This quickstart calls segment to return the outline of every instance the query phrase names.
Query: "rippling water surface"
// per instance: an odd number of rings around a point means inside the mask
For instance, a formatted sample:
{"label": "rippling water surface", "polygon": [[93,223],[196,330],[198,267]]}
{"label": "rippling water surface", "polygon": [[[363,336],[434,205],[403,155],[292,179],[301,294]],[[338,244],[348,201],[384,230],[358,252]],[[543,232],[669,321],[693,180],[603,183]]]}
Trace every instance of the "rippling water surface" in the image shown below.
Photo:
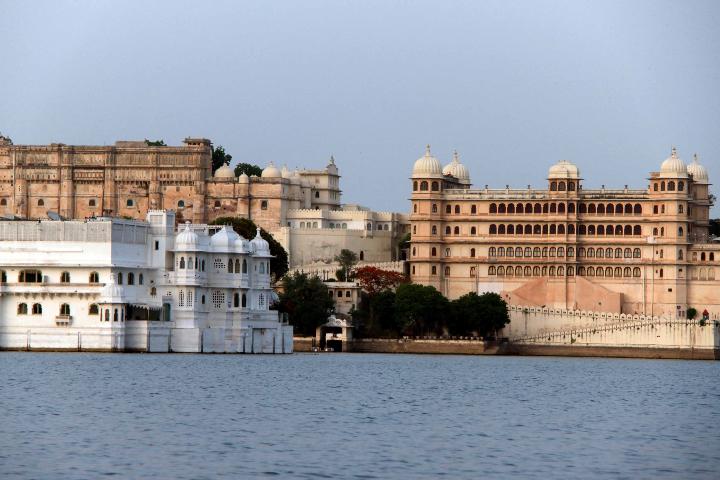
{"label": "rippling water surface", "polygon": [[719,478],[720,463],[720,362],[557,358],[334,354],[277,356],[32,353],[0,353],[0,478],[94,478],[112,476],[136,478],[248,478],[274,476],[293,478],[507,478]]}

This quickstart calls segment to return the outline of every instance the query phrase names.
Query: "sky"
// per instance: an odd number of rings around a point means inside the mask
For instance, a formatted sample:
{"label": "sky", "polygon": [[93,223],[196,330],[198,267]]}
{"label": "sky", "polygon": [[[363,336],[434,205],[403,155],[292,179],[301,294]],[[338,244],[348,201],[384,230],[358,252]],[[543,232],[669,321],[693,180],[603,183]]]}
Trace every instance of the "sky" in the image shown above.
{"label": "sky", "polygon": [[339,1],[59,1],[45,2],[0,0],[0,131],[18,144],[52,143],[109,145],[118,140],[159,139],[176,146],[187,136],[203,136],[224,147],[236,162],[315,168],[324,166],[333,154],[342,176],[343,201],[386,211],[409,211],[411,167],[429,143],[442,164],[449,163],[456,148],[476,187],[545,187],[548,167],[562,158],[578,164],[586,187],[645,188],[649,172],[657,170],[674,145],[687,163],[696,152],[717,185],[720,177],[720,1],[560,1]]}

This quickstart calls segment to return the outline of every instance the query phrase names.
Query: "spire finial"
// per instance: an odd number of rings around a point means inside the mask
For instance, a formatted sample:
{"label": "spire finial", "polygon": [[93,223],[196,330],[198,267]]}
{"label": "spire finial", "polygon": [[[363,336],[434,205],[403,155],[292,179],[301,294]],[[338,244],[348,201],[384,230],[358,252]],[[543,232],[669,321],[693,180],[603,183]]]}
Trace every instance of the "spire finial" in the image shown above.
{"label": "spire finial", "polygon": [[456,149],[455,151],[454,149],[453,154],[453,162],[455,163],[459,163],[459,155]]}
{"label": "spire finial", "polygon": [[693,161],[694,163],[698,163],[698,154],[696,153],[694,153],[693,157]]}
{"label": "spire finial", "polygon": [[675,146],[672,146],[671,153],[671,157],[673,158],[677,158],[677,151]]}
{"label": "spire finial", "polygon": [[331,155],[330,159],[330,163],[334,165],[335,163],[334,155]]}
{"label": "spire finial", "polygon": [[426,150],[425,155],[429,157],[430,155],[431,157],[431,149],[430,144],[427,144],[426,146]]}

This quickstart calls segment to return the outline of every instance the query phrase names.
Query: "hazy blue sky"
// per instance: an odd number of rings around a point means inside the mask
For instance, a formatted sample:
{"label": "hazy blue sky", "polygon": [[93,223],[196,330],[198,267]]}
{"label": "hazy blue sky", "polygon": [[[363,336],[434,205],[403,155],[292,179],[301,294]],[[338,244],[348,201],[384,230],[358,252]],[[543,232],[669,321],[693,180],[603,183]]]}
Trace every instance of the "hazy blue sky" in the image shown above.
{"label": "hazy blue sky", "polygon": [[225,147],[237,161],[318,168],[334,153],[343,177],[344,200],[383,210],[408,210],[409,173],[428,142],[442,163],[450,162],[452,149],[458,149],[476,186],[544,186],[548,166],[562,158],[578,163],[587,186],[644,187],[648,172],[657,169],[674,144],[687,162],[697,151],[715,183],[720,183],[720,1],[400,1],[185,2],[115,1],[32,2],[0,0],[0,130],[18,143],[112,144],[116,139],[161,139],[176,145],[186,136],[204,136]]}

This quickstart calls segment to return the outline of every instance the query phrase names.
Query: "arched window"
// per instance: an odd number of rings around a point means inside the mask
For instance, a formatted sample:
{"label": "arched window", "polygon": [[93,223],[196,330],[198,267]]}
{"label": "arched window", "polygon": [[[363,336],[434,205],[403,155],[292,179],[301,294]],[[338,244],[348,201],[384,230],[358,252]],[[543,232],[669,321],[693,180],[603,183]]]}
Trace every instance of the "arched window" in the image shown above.
{"label": "arched window", "polygon": [[639,236],[642,234],[642,230],[640,225],[635,225],[633,228],[633,235],[638,236]]}
{"label": "arched window", "polygon": [[680,249],[678,251],[678,258],[679,260],[683,260],[683,255],[684,257],[683,251],[684,250]]}
{"label": "arched window", "polygon": [[587,252],[586,254],[587,258],[594,258],[595,256],[595,250],[593,247],[589,247],[588,249],[587,247]]}
{"label": "arched window", "polygon": [[642,208],[640,204],[635,204],[633,208],[633,213],[637,215],[638,215],[642,214]]}
{"label": "arched window", "polygon": [[418,183],[417,181],[413,181],[413,191],[417,191],[418,189]]}
{"label": "arched window", "polygon": [[561,224],[562,225],[558,225],[558,234],[560,235],[564,235],[565,233],[565,226]]}
{"label": "arched window", "polygon": [[557,256],[560,257],[564,257],[564,247],[558,247],[557,252]]}
{"label": "arched window", "polygon": [[498,208],[498,212],[499,214],[503,214],[506,213],[506,205],[504,204],[499,204]]}
{"label": "arched window", "polygon": [[714,261],[714,252],[710,252],[709,255],[709,261]]}
{"label": "arched window", "polygon": [[575,188],[576,186],[574,182],[570,181],[569,183],[568,181],[568,190],[571,191],[575,191]]}
{"label": "arched window", "polygon": [[496,214],[497,212],[497,206],[495,203],[491,203],[489,207],[489,213],[492,214]]}
{"label": "arched window", "polygon": [[446,205],[445,213],[447,214],[451,214],[452,212],[452,206],[450,205]]}
{"label": "arched window", "polygon": [[117,283],[118,285],[122,285],[123,283],[123,276],[122,272],[119,272],[117,276]]}
{"label": "arched window", "polygon": [[550,191],[557,191],[557,183],[556,181],[552,181],[550,184]]}
{"label": "arched window", "polygon": [[70,273],[66,271],[65,271],[61,273],[60,282],[63,283],[70,283]]}
{"label": "arched window", "polygon": [[520,266],[516,266],[515,269],[515,276],[518,277],[522,276],[522,271],[523,271],[521,267]]}
{"label": "arched window", "polygon": [[540,247],[534,247],[533,250],[533,257],[540,257],[541,253]]}
{"label": "arched window", "polygon": [[523,213],[524,213],[524,208],[522,203],[518,203],[516,207],[516,213],[520,214]]}
{"label": "arched window", "polygon": [[471,214],[473,215],[477,214],[477,206],[473,204],[472,206],[471,204]]}
{"label": "arched window", "polygon": [[586,256],[586,251],[585,247],[579,247],[577,251],[577,254],[578,258],[582,258]]}
{"label": "arched window", "polygon": [[641,258],[641,252],[640,248],[635,248],[633,251],[633,258]]}
{"label": "arched window", "polygon": [[678,184],[678,191],[683,191],[684,189],[684,183],[683,181],[679,181]]}
{"label": "arched window", "polygon": [[556,203],[551,203],[550,206],[550,213],[557,213],[557,207]]}
{"label": "arched window", "polygon": [[507,249],[507,253],[506,253],[508,257],[513,257],[514,255],[514,251],[513,247],[508,247]]}
{"label": "arched window", "polygon": [[495,273],[499,276],[501,276],[505,275],[505,268],[503,266],[499,266],[497,269],[497,273]]}
{"label": "arched window", "polygon": [[516,247],[515,250],[515,256],[519,258],[521,258],[523,255],[523,251],[521,247]]}
{"label": "arched window", "polygon": [[99,309],[97,304],[91,304],[89,307],[89,315],[98,315],[99,313]]}
{"label": "arched window", "polygon": [[472,235],[476,235],[477,233],[477,228],[473,226],[472,228],[471,226],[470,233]]}
{"label": "arched window", "polygon": [[460,211],[460,207],[459,205],[455,205],[454,209],[454,213],[456,214],[460,214],[461,213]]}
{"label": "arched window", "polygon": [[555,257],[556,255],[556,247],[551,247],[549,250],[549,257]]}
{"label": "arched window", "polygon": [[579,212],[580,214],[584,214],[588,213],[588,208],[586,204],[582,203],[580,203],[578,209],[579,207]]}
{"label": "arched window", "polygon": [[420,184],[420,191],[427,191],[428,189],[428,182],[426,181],[422,181]]}
{"label": "arched window", "polygon": [[445,257],[450,257],[451,255],[451,250],[450,248],[446,248],[445,251]]}
{"label": "arched window", "polygon": [[549,276],[555,276],[555,272],[556,268],[555,266],[550,266],[549,269]]}
{"label": "arched window", "polygon": [[532,249],[529,247],[525,247],[524,251],[523,253],[525,257],[531,257],[532,255]]}
{"label": "arched window", "polygon": [[434,191],[438,191],[439,189],[439,185],[437,181],[433,181],[431,185],[431,190]]}
{"label": "arched window", "polygon": [[513,225],[509,225],[506,227],[505,225],[501,224],[498,228],[498,234],[513,234],[514,232],[514,227]]}
{"label": "arched window", "polygon": [[682,227],[678,227],[678,236],[681,237],[684,235],[684,232]]}
{"label": "arched window", "polygon": [[22,270],[19,272],[18,281],[20,283],[42,283],[43,279],[42,271],[38,270]]}
{"label": "arched window", "polygon": [[596,234],[596,230],[594,225],[589,225],[587,228],[587,234],[590,235],[594,235]]}
{"label": "arched window", "polygon": [[623,234],[626,235],[632,235],[632,227],[629,225],[625,225]]}
{"label": "arched window", "polygon": [[450,268],[449,266],[445,266],[444,271],[444,275],[446,276],[450,276]]}
{"label": "arched window", "polygon": [[0,206],[5,206],[7,205],[7,201],[4,197],[3,199],[0,199]]}
{"label": "arched window", "polygon": [[518,224],[515,228],[515,234],[518,235],[522,235],[523,233],[523,226]]}
{"label": "arched window", "polygon": [[37,205],[40,206],[44,206],[44,201],[43,199],[39,199],[37,202]]}
{"label": "arched window", "polygon": [[671,181],[668,182],[667,186],[667,190],[670,191],[675,191],[675,182],[671,180]]}
{"label": "arched window", "polygon": [[34,315],[38,315],[42,314],[42,305],[38,303],[34,303],[32,307],[32,314]]}
{"label": "arched window", "polygon": [[658,191],[658,184],[656,183],[653,184],[653,189],[654,191]]}
{"label": "arched window", "polygon": [[662,191],[665,191],[666,190],[666,186],[665,181],[663,181],[661,182],[661,186],[660,190]]}
{"label": "arched window", "polygon": [[639,278],[641,275],[641,269],[638,267],[634,267],[633,270],[633,277]]}
{"label": "arched window", "polygon": [[134,274],[133,272],[129,272],[127,278],[127,284],[130,285],[134,285]]}
{"label": "arched window", "polygon": [[239,293],[234,293],[233,298],[233,304],[235,308],[238,308],[240,304],[240,297]]}
{"label": "arched window", "polygon": [[[248,268],[247,264],[247,260],[245,259],[243,259],[242,266],[242,272],[243,274],[247,274]],[[203,268],[204,266],[204,260],[203,262]]]}
{"label": "arched window", "polygon": [[119,319],[118,310],[119,309],[115,308],[113,314],[113,322],[118,322]]}
{"label": "arched window", "polygon": [[535,224],[533,227],[533,234],[538,235],[542,234],[541,233],[541,227],[539,224]]}
{"label": "arched window", "polygon": [[560,181],[558,184],[558,191],[566,191],[566,185],[564,181]]}
{"label": "arched window", "polygon": [[431,209],[432,213],[437,213],[438,211],[438,209],[437,204],[432,204],[432,208]]}
{"label": "arched window", "polygon": [[17,309],[17,314],[20,315],[24,315],[28,313],[28,308],[26,303],[19,303]]}
{"label": "arched window", "polygon": [[575,271],[574,267],[570,266],[569,266],[567,270],[567,276],[573,276],[575,275]]}
{"label": "arched window", "polygon": [[437,275],[437,268],[434,264],[431,268],[431,275]]}
{"label": "arched window", "polygon": [[495,224],[491,224],[489,227],[489,234],[492,235],[497,234],[497,227]]}
{"label": "arched window", "polygon": [[60,307],[60,309],[59,314],[63,316],[69,316],[70,314],[70,308],[69,304],[65,303],[63,303]]}
{"label": "arched window", "polygon": [[[494,266],[489,266],[488,271],[488,275],[496,275],[496,267]],[[470,277],[475,277],[476,272],[476,268],[475,267],[471,267],[470,270]]]}
{"label": "arched window", "polygon": [[437,256],[437,252],[436,247],[432,247],[431,250],[431,256]]}
{"label": "arched window", "polygon": [[558,203],[558,213],[565,213],[565,205],[564,203],[560,203],[559,205]]}
{"label": "arched window", "polygon": [[460,228],[457,226],[455,226],[453,230],[453,232],[455,235],[459,235],[460,233]]}
{"label": "arched window", "polygon": [[89,275],[89,283],[93,284],[94,283],[99,283],[99,276],[98,272],[91,272]]}
{"label": "arched window", "polygon": [[179,265],[179,269],[185,269],[186,266],[185,257],[180,257]]}
{"label": "arched window", "polygon": [[470,257],[474,258],[476,255],[476,250],[475,248],[471,248],[470,251]]}
{"label": "arched window", "polygon": [[511,203],[510,203],[507,208],[507,213],[510,214],[514,214],[515,212],[515,205]]}
{"label": "arched window", "polygon": [[245,293],[243,293],[241,297],[241,308],[246,308],[247,304],[247,298]]}

